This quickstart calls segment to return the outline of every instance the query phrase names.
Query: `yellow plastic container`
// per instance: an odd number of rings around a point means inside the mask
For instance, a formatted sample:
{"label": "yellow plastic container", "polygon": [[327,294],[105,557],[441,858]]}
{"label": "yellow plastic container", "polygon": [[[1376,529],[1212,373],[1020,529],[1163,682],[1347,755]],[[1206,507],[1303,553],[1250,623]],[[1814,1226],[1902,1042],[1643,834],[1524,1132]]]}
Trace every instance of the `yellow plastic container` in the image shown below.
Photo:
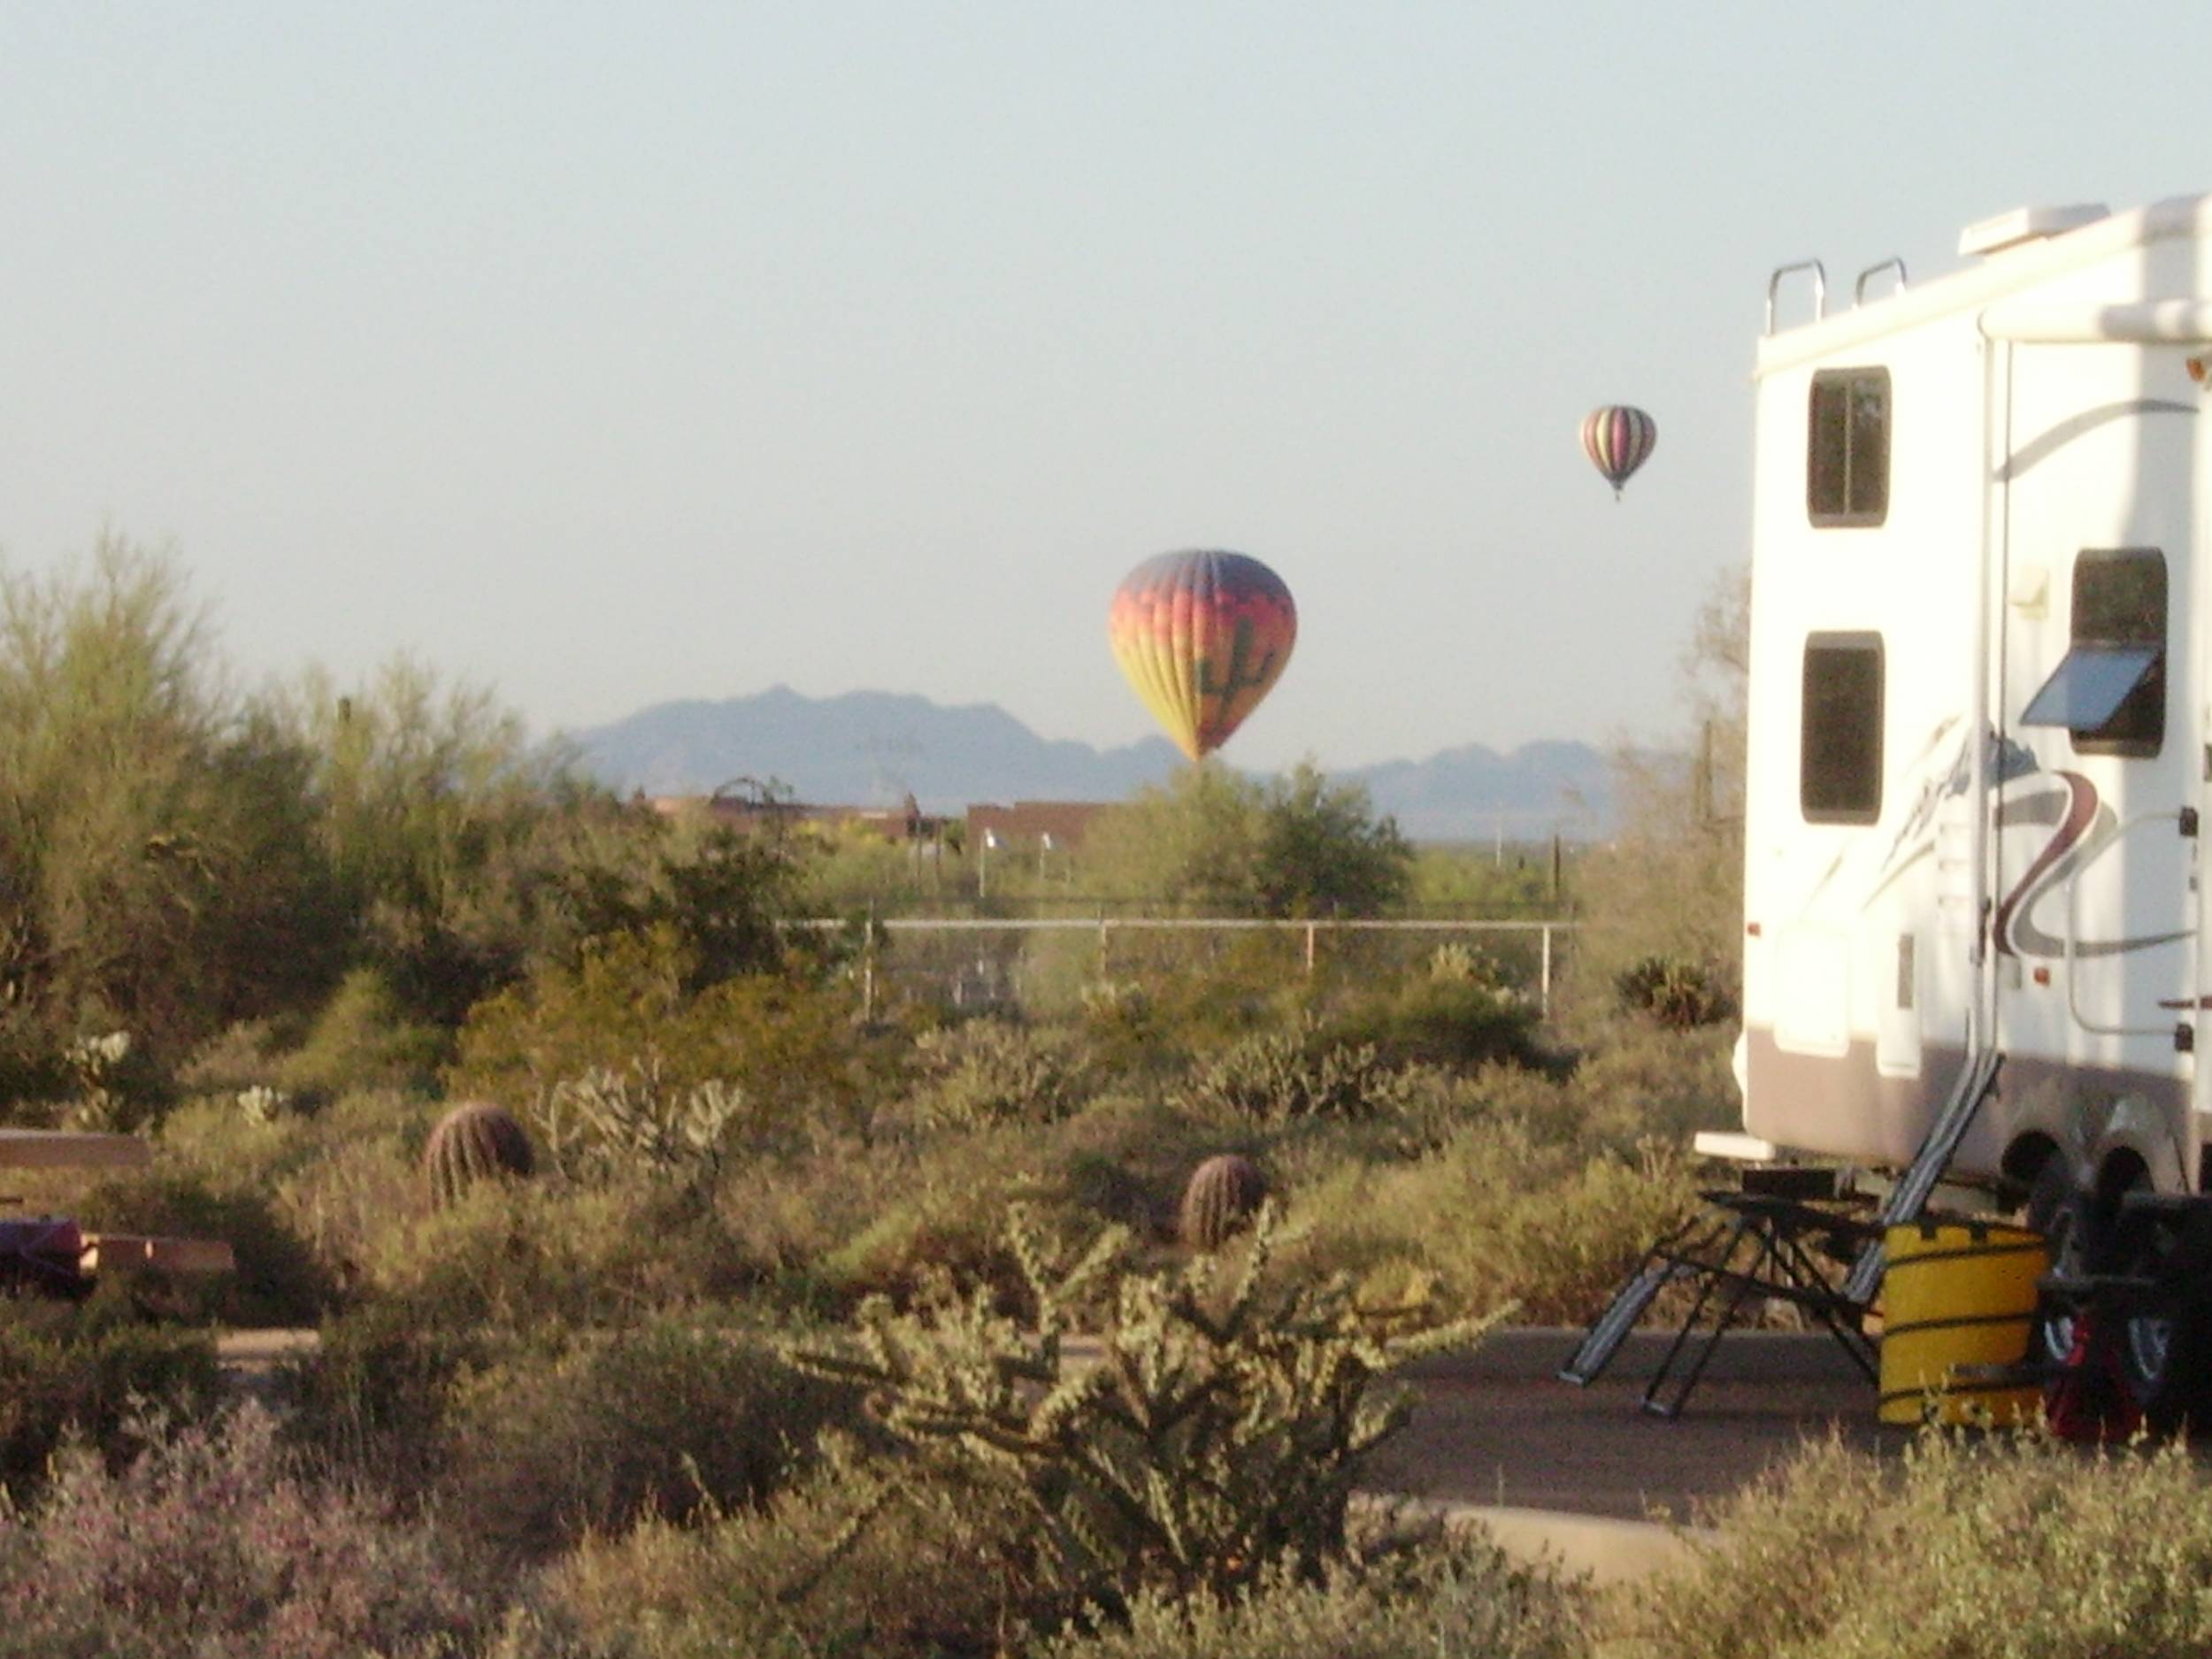
{"label": "yellow plastic container", "polygon": [[2024,1360],[2037,1297],[2037,1281],[2047,1268],[2047,1249],[2042,1234],[2001,1223],[1916,1223],[1888,1229],[1882,1302],[1879,1420],[1890,1424],[2016,1424],[2033,1418],[2041,1403],[2040,1390],[1978,1383],[1955,1375],[1961,1367],[2011,1365]]}

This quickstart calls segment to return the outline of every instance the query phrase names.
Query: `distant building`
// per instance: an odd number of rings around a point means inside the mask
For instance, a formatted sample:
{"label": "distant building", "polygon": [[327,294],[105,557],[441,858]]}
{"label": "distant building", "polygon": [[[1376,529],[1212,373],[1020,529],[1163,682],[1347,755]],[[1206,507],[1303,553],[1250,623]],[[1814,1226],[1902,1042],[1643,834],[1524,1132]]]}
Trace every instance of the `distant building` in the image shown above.
{"label": "distant building", "polygon": [[878,834],[889,842],[937,839],[949,819],[921,814],[910,796],[900,807],[887,808],[812,803],[727,792],[710,795],[646,796],[645,803],[663,817],[701,812],[731,826],[748,829],[773,825],[808,825],[833,829],[853,828]]}

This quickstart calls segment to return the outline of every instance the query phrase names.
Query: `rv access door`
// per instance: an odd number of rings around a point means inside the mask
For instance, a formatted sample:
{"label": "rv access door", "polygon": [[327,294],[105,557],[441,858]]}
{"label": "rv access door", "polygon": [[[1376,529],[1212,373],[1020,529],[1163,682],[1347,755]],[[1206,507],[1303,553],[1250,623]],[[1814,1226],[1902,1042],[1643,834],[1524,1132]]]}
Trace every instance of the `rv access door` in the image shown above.
{"label": "rv access door", "polygon": [[2006,1096],[2084,1156],[2095,1158],[2117,1140],[2158,1148],[2162,1186],[2192,1179],[2175,1114],[2187,1112],[2199,982],[2197,818],[2202,788],[2200,698],[2193,693],[2195,513],[2190,497],[2198,403],[2147,395],[2157,357],[2181,355],[2117,344],[2007,344],[2012,444],[1997,473],[1998,734],[1990,781],[1989,931],[1999,1044],[2007,1055]]}

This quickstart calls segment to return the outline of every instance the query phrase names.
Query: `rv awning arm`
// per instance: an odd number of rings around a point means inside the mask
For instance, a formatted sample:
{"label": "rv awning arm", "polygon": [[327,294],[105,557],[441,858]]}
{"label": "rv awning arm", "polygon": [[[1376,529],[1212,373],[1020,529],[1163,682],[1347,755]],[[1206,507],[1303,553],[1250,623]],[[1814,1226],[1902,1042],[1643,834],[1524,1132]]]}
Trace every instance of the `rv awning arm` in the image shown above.
{"label": "rv awning arm", "polygon": [[2212,301],[2191,299],[2124,304],[2001,303],[1987,307],[1980,313],[1979,326],[1985,338],[2016,343],[2048,345],[2123,343],[2190,345],[2212,344]]}

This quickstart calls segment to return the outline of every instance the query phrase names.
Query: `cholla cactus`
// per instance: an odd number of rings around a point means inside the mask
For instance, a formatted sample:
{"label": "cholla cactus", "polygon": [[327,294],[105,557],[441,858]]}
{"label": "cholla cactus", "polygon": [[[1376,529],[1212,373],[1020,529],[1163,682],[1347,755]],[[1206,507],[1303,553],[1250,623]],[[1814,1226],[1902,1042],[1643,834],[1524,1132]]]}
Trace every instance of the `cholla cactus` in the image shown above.
{"label": "cholla cactus", "polygon": [[677,1090],[664,1081],[659,1057],[651,1055],[619,1072],[600,1067],[556,1085],[542,1102],[538,1117],[560,1164],[605,1173],[637,1167],[707,1179],[718,1171],[731,1129],[743,1118],[749,1103],[742,1089],[717,1080]]}
{"label": "cholla cactus", "polygon": [[1253,1033],[1236,1041],[1196,1068],[1187,1088],[1187,1100],[1202,1110],[1225,1110],[1267,1120],[1314,1117],[1365,1117],[1396,1102],[1404,1096],[1404,1079],[1382,1061],[1376,1045],[1326,1041],[1309,1018],[1285,1029]]}
{"label": "cholla cactus", "polygon": [[1453,941],[1439,944],[1432,954],[1429,962],[1429,974],[1432,979],[1443,981],[1465,982],[1488,977],[1483,959],[1476,950],[1465,943]]}
{"label": "cholla cactus", "polygon": [[[1263,1209],[1240,1262],[1202,1257],[1173,1274],[1142,1274],[1129,1269],[1127,1234],[1110,1230],[1071,1269],[1056,1268],[1018,1211],[1008,1237],[1036,1311],[1027,1322],[1007,1317],[988,1285],[902,1314],[881,1296],[863,1303],[849,1337],[835,1349],[795,1348],[801,1367],[866,1386],[877,1418],[926,1455],[1015,1471],[1032,1497],[1054,1577],[1108,1607],[1143,1591],[1233,1597],[1272,1571],[1310,1571],[1344,1550],[1347,1503],[1363,1457],[1405,1424],[1404,1400],[1371,1394],[1371,1384],[1411,1357],[1472,1342],[1490,1322],[1466,1320],[1418,1328],[1414,1310],[1363,1308],[1345,1283],[1271,1283],[1272,1211]],[[1064,1351],[1079,1318],[1103,1318],[1096,1359],[1078,1361]]]}
{"label": "cholla cactus", "polygon": [[1185,1244],[1196,1250],[1215,1251],[1251,1221],[1268,1194],[1267,1183],[1258,1166],[1244,1156],[1230,1154],[1210,1158],[1198,1166],[1187,1185],[1179,1210],[1179,1232]]}
{"label": "cholla cactus", "polygon": [[236,1098],[242,1116],[250,1124],[265,1125],[273,1123],[288,1110],[291,1103],[290,1096],[284,1092],[265,1085],[255,1085],[239,1092]]}
{"label": "cholla cactus", "polygon": [[424,1151],[424,1172],[434,1202],[442,1208],[456,1202],[472,1187],[486,1179],[527,1177],[534,1172],[535,1161],[529,1139],[520,1125],[508,1113],[490,1102],[465,1102],[452,1109],[434,1127]]}
{"label": "cholla cactus", "polygon": [[925,1127],[975,1128],[1002,1122],[1041,1123],[1062,1119],[1079,1107],[1087,1093],[1088,1080],[1074,1043],[1063,1033],[1038,1031],[987,1017],[920,1035],[915,1050],[927,1084],[912,1102],[913,1118]]}
{"label": "cholla cactus", "polygon": [[140,1127],[148,1115],[144,1100],[144,1064],[134,1065],[134,1042],[128,1031],[118,1030],[100,1035],[81,1037],[69,1043],[63,1058],[77,1086],[78,1100],[67,1120],[73,1127],[94,1132],[128,1133]]}

